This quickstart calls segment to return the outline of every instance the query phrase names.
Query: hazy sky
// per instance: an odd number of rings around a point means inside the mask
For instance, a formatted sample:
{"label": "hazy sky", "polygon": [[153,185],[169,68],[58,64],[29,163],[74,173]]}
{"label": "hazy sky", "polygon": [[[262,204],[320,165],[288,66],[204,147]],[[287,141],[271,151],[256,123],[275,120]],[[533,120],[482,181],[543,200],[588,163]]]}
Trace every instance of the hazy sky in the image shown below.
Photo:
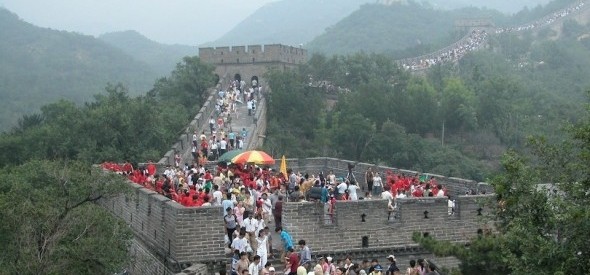
{"label": "hazy sky", "polygon": [[196,45],[216,39],[263,5],[278,0],[0,0],[0,7],[4,7],[15,13],[24,20],[38,26],[62,30],[73,31],[96,36],[106,32],[129,30],[136,30],[151,39],[162,43]]}

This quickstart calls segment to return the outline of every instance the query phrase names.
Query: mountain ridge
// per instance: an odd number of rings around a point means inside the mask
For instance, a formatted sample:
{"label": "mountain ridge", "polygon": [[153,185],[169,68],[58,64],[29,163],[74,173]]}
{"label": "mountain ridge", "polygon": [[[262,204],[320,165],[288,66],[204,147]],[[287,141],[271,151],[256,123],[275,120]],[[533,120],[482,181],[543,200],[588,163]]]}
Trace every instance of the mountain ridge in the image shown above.
{"label": "mountain ridge", "polygon": [[178,44],[165,44],[152,40],[140,33],[134,30],[127,30],[125,31],[110,32],[98,36],[98,39],[110,45],[120,49],[127,54],[138,60],[146,63],[156,72],[161,76],[165,76],[173,70],[177,63],[181,61],[184,56],[193,56],[198,55],[198,47]]}
{"label": "mountain ridge", "polygon": [[0,38],[0,95],[4,99],[0,104],[0,131],[6,130],[16,123],[23,115],[38,111],[42,105],[62,99],[68,99],[80,104],[93,99],[93,95],[103,92],[108,83],[122,83],[129,88],[130,94],[138,95],[146,92],[154,82],[156,75],[147,64],[136,60],[122,51],[88,35],[38,27],[23,20],[7,9],[0,8],[0,23],[3,27]]}

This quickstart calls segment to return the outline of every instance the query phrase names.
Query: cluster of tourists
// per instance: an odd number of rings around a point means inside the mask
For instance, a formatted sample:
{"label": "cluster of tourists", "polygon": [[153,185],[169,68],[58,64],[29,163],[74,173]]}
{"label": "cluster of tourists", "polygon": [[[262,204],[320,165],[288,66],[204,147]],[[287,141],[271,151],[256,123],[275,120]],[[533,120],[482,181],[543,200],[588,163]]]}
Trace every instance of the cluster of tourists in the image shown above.
{"label": "cluster of tourists", "polygon": [[520,26],[505,28],[497,28],[496,33],[500,33],[515,32],[525,31],[549,25],[560,19],[579,11],[585,6],[585,1],[579,1],[568,7],[562,10],[557,11],[550,14],[538,20],[531,23],[525,24]]}
{"label": "cluster of tourists", "polygon": [[[486,43],[489,34],[483,29],[474,29],[464,38],[449,47],[426,56],[402,61],[402,68],[413,71],[427,69],[436,64],[448,63],[452,63],[457,61],[470,52],[481,49]],[[579,1],[566,8],[552,13],[536,21],[518,26],[514,27],[497,28],[491,32],[498,34],[525,31],[547,26],[562,18],[566,17],[583,9],[586,4],[585,1]]]}
{"label": "cluster of tourists", "polygon": [[466,37],[449,47],[427,56],[423,58],[417,58],[409,62],[404,63],[402,66],[404,69],[413,71],[426,69],[437,64],[456,62],[468,53],[479,49],[484,46],[488,36],[488,33],[484,30],[474,29]]}

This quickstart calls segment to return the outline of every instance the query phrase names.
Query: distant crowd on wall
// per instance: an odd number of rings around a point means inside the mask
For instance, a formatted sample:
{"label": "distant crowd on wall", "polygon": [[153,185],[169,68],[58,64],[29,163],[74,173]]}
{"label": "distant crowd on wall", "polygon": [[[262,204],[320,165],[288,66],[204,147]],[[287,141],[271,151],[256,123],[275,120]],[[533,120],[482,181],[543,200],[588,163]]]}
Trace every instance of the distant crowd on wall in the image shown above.
{"label": "distant crowd on wall", "polygon": [[[410,62],[406,61],[401,65],[404,69],[413,71],[427,69],[436,64],[448,63],[452,63],[457,61],[470,52],[481,49],[485,44],[489,35],[484,29],[475,29],[470,32],[470,34],[450,47],[425,56],[422,58],[416,58]],[[491,32],[497,34],[525,31],[550,25],[559,19],[566,17],[582,9],[585,5],[585,1],[581,1],[562,10],[557,11],[536,21],[519,26],[503,28],[498,28]]]}
{"label": "distant crowd on wall", "polygon": [[497,34],[501,33],[514,32],[525,31],[545,26],[549,25],[553,23],[557,20],[561,18],[565,17],[580,10],[584,7],[585,3],[584,1],[580,1],[574,5],[567,8],[563,10],[557,11],[549,15],[534,22],[515,27],[503,28],[499,28],[495,30]]}
{"label": "distant crowd on wall", "polygon": [[451,48],[436,52],[436,53],[428,57],[417,59],[411,63],[407,64],[407,63],[402,64],[403,68],[407,70],[419,70],[426,69],[437,64],[453,62],[457,61],[468,53],[479,49],[484,46],[488,36],[488,33],[484,30],[475,29],[471,31],[467,37],[454,44]]}
{"label": "distant crowd on wall", "polygon": [[[255,79],[251,86],[247,87],[244,81],[233,80],[226,89],[222,89],[218,91],[215,104],[215,113],[208,120],[209,131],[203,130],[199,134],[197,130],[193,133],[191,149],[192,161],[204,166],[207,162],[216,160],[226,152],[236,149],[243,149],[248,135],[246,128],[238,129],[234,129],[232,122],[233,119],[239,119],[240,115],[237,104],[246,104],[247,108],[247,115],[251,116],[255,114],[257,107],[258,101],[263,91],[263,87],[259,85]],[[179,156],[177,156],[177,162],[181,161]]]}

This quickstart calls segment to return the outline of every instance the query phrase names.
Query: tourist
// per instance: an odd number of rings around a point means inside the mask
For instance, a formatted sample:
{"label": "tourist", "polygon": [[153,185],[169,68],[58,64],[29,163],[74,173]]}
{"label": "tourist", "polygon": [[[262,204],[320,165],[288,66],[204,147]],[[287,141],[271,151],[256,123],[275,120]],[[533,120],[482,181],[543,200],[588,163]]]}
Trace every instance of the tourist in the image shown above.
{"label": "tourist", "polygon": [[246,253],[247,251],[247,247],[249,246],[248,241],[246,238],[246,233],[241,230],[240,231],[238,237],[234,238],[230,246],[232,250],[239,250],[240,253]]}
{"label": "tourist", "polygon": [[262,216],[265,222],[268,223],[269,223],[271,214],[272,214],[272,203],[267,193],[263,193],[261,198],[262,202]]}
{"label": "tourist", "polygon": [[238,250],[234,250],[234,252],[232,256],[231,269],[231,275],[238,274],[238,264],[241,258],[240,255],[240,251]]}
{"label": "tourist", "polygon": [[280,237],[283,244],[283,250],[281,254],[281,260],[284,259],[285,255],[285,253],[291,249],[291,251],[294,247],[293,246],[292,238],[282,227],[278,227],[275,231],[280,234]]}
{"label": "tourist", "polygon": [[419,275],[419,270],[416,265],[416,261],[412,259],[409,263],[409,268],[408,266],[406,274],[409,275]]}
{"label": "tourist", "polygon": [[396,260],[394,255],[390,255],[386,258],[388,259],[390,263],[388,268],[386,272],[386,275],[401,275],[401,271],[400,270],[397,266],[396,264]]}
{"label": "tourist", "polygon": [[436,266],[432,263],[428,263],[426,266],[427,273],[426,271],[425,275],[439,275],[439,274],[436,270]]}
{"label": "tourist", "polygon": [[238,225],[237,220],[237,218],[235,214],[233,214],[233,211],[231,207],[227,207],[225,210],[227,214],[224,217],[225,227],[225,231],[228,238],[228,243],[230,243],[229,247],[231,248],[232,241],[233,239],[233,235]]}
{"label": "tourist", "polygon": [[215,120],[212,115],[209,120],[209,124],[210,132],[211,136],[214,132],[215,124]]}
{"label": "tourist", "polygon": [[255,255],[252,263],[250,263],[248,270],[250,274],[257,275],[261,274],[260,273],[260,269],[259,266],[261,258],[260,256],[256,255]]}
{"label": "tourist", "polygon": [[240,252],[240,259],[237,264],[237,268],[238,274],[244,274],[244,271],[248,271],[250,263],[248,259],[248,254],[245,252]]}
{"label": "tourist", "polygon": [[349,195],[349,199],[352,201],[357,201],[358,199],[357,190],[360,190],[360,187],[356,185],[356,181],[355,183],[354,181],[350,183],[347,190]]}
{"label": "tourist", "polygon": [[267,262],[268,257],[269,247],[268,237],[263,229],[258,232],[258,236],[256,239],[257,246],[256,253],[260,258],[260,266],[265,266]]}
{"label": "tourist", "polygon": [[341,200],[343,196],[346,192],[348,188],[347,182],[346,181],[342,181],[336,188],[336,192],[335,196],[337,200]]}
{"label": "tourist", "polygon": [[286,260],[287,265],[286,266],[286,270],[288,273],[288,275],[297,275],[297,270],[299,266],[299,258],[298,254],[294,252],[293,248],[292,246],[285,250],[289,252],[289,254],[287,258],[281,257]]}
{"label": "tourist", "polygon": [[[257,220],[253,218],[254,213],[252,211],[248,212],[248,218],[244,220],[244,227],[250,244],[255,245],[256,243],[255,239],[256,237],[256,231],[258,226],[258,222]],[[257,248],[253,246],[253,251]]]}
{"label": "tourist", "polygon": [[378,174],[378,172],[374,174],[373,181],[373,196],[378,196],[382,193],[383,187],[383,182],[379,172]]}
{"label": "tourist", "polygon": [[278,201],[276,202],[272,211],[273,211],[273,215],[275,224],[275,230],[278,230],[282,225],[282,218],[283,200],[283,196],[279,195],[278,197]]}
{"label": "tourist", "polygon": [[234,214],[236,215],[238,222],[238,224],[241,226],[239,227],[244,227],[244,222],[243,224],[244,219],[245,207],[243,207],[243,204],[240,200],[237,204],[234,209]]}
{"label": "tourist", "polygon": [[374,174],[371,168],[369,167],[366,172],[365,175],[365,182],[366,182],[369,194],[372,194],[373,188],[373,180]]}
{"label": "tourist", "polygon": [[298,244],[300,248],[299,257],[300,261],[300,265],[305,267],[306,269],[310,269],[311,260],[311,256],[312,257],[310,248],[306,245],[306,241],[304,240],[299,240]]}
{"label": "tourist", "polygon": [[[260,275],[271,275],[271,272],[270,270],[272,267],[273,271],[272,273],[274,273],[274,267],[273,269],[270,262],[267,262],[264,266],[260,271]],[[261,256],[261,260],[262,262],[262,258]]]}

